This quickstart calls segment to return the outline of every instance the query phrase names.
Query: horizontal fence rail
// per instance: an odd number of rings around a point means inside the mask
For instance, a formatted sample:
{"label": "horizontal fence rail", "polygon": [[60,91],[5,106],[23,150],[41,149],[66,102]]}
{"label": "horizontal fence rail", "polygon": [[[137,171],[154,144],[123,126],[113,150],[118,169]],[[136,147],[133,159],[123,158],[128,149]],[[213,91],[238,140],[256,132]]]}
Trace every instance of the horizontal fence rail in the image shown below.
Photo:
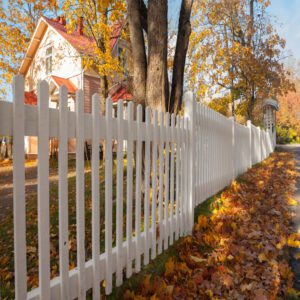
{"label": "horizontal fence rail", "polygon": [[[24,105],[24,79],[16,75],[13,85],[13,102],[0,102],[0,135],[13,136],[14,208],[15,275],[15,299],[85,299],[87,290],[92,289],[93,299],[100,299],[100,282],[105,281],[105,293],[110,294],[114,286],[120,286],[125,276],[129,278],[133,272],[139,272],[143,264],[147,264],[176,240],[192,232],[194,208],[208,198],[224,188],[234,179],[253,165],[268,157],[275,147],[271,133],[254,126],[249,121],[245,127],[195,101],[191,92],[184,94],[185,112],[184,117],[177,116],[142,108],[131,103],[125,108],[122,101],[118,101],[116,117],[110,98],[106,102],[106,114],[102,115],[99,108],[99,94],[92,97],[92,114],[84,112],[84,96],[82,90],[76,93],[76,112],[70,112],[67,107],[68,97],[66,87],[61,87],[59,93],[59,109],[49,108],[49,88],[45,80],[39,84],[37,106]],[[38,231],[39,287],[27,292],[25,174],[24,163],[24,139],[27,135],[38,137]],[[58,169],[59,267],[59,275],[50,280],[49,177],[49,141],[52,137],[59,141]],[[76,139],[76,267],[70,270],[69,266],[68,155],[68,139]],[[88,258],[85,246],[86,228],[85,145],[86,140],[90,142],[92,154],[91,167],[91,239],[92,255]],[[99,167],[104,169],[104,181],[99,181]],[[103,198],[99,192],[101,184],[105,184]],[[104,230],[105,239],[101,241],[100,232]],[[100,151],[104,152],[104,159],[100,160]]]}

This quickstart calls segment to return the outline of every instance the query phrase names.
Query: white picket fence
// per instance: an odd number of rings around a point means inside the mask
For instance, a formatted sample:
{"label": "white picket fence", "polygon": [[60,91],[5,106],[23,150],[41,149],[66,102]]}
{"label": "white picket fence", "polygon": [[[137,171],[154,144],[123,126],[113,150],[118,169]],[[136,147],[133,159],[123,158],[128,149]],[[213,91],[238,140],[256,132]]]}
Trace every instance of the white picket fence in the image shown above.
{"label": "white picket fence", "polygon": [[[112,102],[107,100],[105,117],[99,114],[99,95],[94,95],[92,101],[92,114],[84,113],[83,92],[79,90],[76,95],[76,113],[67,110],[67,92],[64,87],[60,88],[59,103],[59,110],[49,108],[48,84],[44,82],[39,83],[37,107],[24,105],[24,79],[16,75],[13,86],[13,103],[0,102],[0,135],[13,135],[14,225],[15,279],[15,299],[85,299],[87,290],[93,288],[93,299],[100,299],[100,281],[105,280],[106,294],[110,294],[114,285],[112,274],[116,274],[116,286],[121,286],[123,279],[123,272],[126,268],[127,279],[135,272],[139,272],[142,264],[147,264],[180,237],[191,233],[194,219],[194,207],[227,186],[231,181],[254,164],[266,158],[275,149],[271,134],[252,125],[244,126],[237,123],[193,100],[193,95],[189,92],[184,95],[185,109],[185,117],[180,117],[146,109],[144,122],[142,108],[138,105],[135,120],[133,104],[129,102],[127,119],[123,118],[123,104],[119,101],[117,117],[112,117]],[[27,292],[25,197],[24,136],[38,136],[38,223],[39,287]],[[59,139],[59,276],[50,281],[49,191],[49,137]],[[76,138],[76,185],[77,267],[69,271],[68,229],[68,150],[67,143],[70,138]],[[92,140],[92,259],[86,261],[85,244],[85,217],[84,144],[85,140]],[[99,221],[100,216],[99,177],[99,143],[105,143],[105,251],[100,254]],[[117,141],[117,174],[115,183],[112,176],[113,160],[112,141]],[[124,158],[123,141],[127,141],[126,192],[123,188],[123,179]],[[113,217],[116,218],[116,246],[113,248]],[[124,199],[126,204],[126,223],[123,219]],[[112,188],[116,184],[117,196],[113,199]],[[116,216],[113,216],[113,204],[116,200]],[[136,223],[132,227],[133,217]],[[141,188],[142,182],[144,187],[144,193]]]}

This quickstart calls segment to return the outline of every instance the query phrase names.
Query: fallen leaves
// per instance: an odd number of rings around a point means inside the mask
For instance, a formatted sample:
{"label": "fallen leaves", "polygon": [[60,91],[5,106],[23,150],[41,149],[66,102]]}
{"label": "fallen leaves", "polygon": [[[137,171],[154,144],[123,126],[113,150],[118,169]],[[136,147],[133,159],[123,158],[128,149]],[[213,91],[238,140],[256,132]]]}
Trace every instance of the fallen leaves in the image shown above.
{"label": "fallen leaves", "polygon": [[145,288],[145,281],[134,292],[134,296],[130,295],[128,290],[126,299],[139,299],[138,295],[142,295],[144,299],[152,299],[153,295],[159,299],[247,299],[264,300],[280,298],[286,298],[292,289],[293,275],[287,261],[285,250],[286,246],[300,247],[300,233],[291,234],[290,229],[291,212],[289,208],[297,203],[291,198],[296,175],[292,154],[282,153],[275,153],[262,164],[250,170],[223,192],[217,201],[212,204],[212,215],[208,217],[204,216],[199,216],[194,227],[193,236],[183,238],[177,243],[176,250],[178,256],[169,258],[165,265],[165,272],[160,276],[146,277],[147,287],[151,281],[151,286],[159,284],[164,287],[150,290]]}
{"label": "fallen leaves", "polygon": [[290,247],[299,248],[300,248],[300,233],[292,233],[288,238],[288,244]]}

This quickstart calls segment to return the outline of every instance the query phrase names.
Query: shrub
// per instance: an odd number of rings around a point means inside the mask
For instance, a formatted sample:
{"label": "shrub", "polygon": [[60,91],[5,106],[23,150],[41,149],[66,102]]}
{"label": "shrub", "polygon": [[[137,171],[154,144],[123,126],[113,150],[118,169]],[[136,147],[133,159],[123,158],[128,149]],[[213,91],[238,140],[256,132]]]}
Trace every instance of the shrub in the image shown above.
{"label": "shrub", "polygon": [[300,138],[298,135],[297,137],[297,132],[294,128],[287,126],[277,126],[276,131],[277,129],[277,143],[280,144],[298,143],[300,142]]}

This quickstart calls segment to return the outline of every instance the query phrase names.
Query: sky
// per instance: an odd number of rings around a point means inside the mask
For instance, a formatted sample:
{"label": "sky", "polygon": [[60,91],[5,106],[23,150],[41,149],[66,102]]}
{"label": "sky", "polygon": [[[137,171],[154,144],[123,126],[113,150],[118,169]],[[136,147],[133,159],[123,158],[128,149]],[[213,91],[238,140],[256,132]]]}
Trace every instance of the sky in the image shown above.
{"label": "sky", "polygon": [[296,59],[300,60],[300,0],[271,0],[271,5],[269,9],[270,14],[276,18],[275,26],[280,36],[286,39],[286,49],[291,50],[293,54]]}

